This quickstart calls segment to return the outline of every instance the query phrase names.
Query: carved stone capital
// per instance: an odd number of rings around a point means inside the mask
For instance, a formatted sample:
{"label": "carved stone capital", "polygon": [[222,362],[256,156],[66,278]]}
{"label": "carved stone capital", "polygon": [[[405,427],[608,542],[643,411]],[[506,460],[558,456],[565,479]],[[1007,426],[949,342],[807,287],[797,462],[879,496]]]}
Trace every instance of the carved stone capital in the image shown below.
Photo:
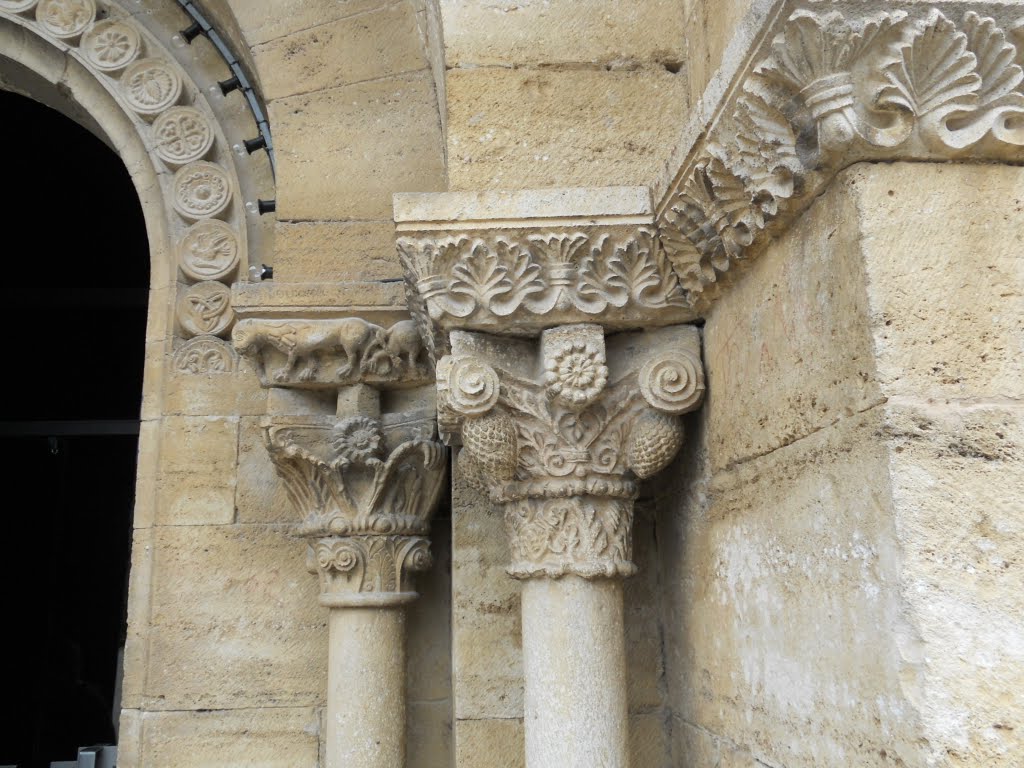
{"label": "carved stone capital", "polygon": [[631,561],[632,515],[638,480],[652,477],[670,463],[684,442],[681,415],[700,406],[705,389],[697,329],[686,325],[645,332],[619,334],[606,340],[601,326],[582,324],[544,330],[538,343],[466,332],[451,333],[452,353],[441,360],[437,368],[439,424],[444,438],[463,444],[460,460],[469,479],[503,507],[512,550],[511,575],[520,578],[574,574],[587,578],[631,575],[636,570]]}
{"label": "carved stone capital", "polygon": [[889,2],[883,10],[859,11],[849,3],[830,11],[822,2],[786,1],[746,66],[731,83],[708,123],[693,123],[688,132],[698,138],[658,208],[658,226],[667,253],[694,308],[702,313],[718,294],[727,275],[755,255],[759,247],[797,218],[843,168],[858,162],[910,160],[1020,163],[1024,158],[1024,81],[1019,35],[1024,14],[1010,4],[996,2],[956,3]]}
{"label": "carved stone capital", "polygon": [[671,325],[693,320],[693,313],[657,237],[649,191],[645,188],[620,188],[545,190],[509,193],[395,194],[398,248],[407,278],[411,308],[438,350],[443,350],[445,335],[452,330],[472,330],[531,337],[554,325],[594,322],[613,330]]}
{"label": "carved stone capital", "polygon": [[385,416],[381,421],[366,416],[293,418],[269,417],[264,421],[266,444],[271,457],[285,483],[289,497],[303,518],[296,533],[306,537],[389,534],[425,535],[445,477],[445,447],[434,439],[434,422],[428,413],[412,419],[406,414]]}
{"label": "carved stone capital", "polygon": [[386,415],[380,420],[365,416],[333,417],[267,417],[263,422],[266,445],[289,497],[302,517],[295,534],[310,540],[310,559],[320,574],[325,605],[388,604],[410,598],[409,573],[427,568],[429,564],[429,523],[442,492],[447,466],[445,447],[435,439],[433,413]]}

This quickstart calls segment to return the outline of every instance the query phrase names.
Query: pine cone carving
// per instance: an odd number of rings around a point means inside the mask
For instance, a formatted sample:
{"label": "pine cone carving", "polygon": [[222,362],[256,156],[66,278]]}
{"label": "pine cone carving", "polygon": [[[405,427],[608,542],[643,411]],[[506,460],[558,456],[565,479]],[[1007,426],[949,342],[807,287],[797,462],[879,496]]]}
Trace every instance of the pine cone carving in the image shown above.
{"label": "pine cone carving", "polygon": [[649,410],[638,417],[632,428],[627,449],[627,459],[630,467],[639,478],[644,479],[651,477],[667,466],[674,458],[682,446],[685,432],[680,417]]}
{"label": "pine cone carving", "polygon": [[479,465],[487,478],[493,481],[507,481],[513,479],[518,463],[518,449],[516,429],[513,421],[508,415],[492,413],[479,418],[469,418],[462,424],[462,443]]}

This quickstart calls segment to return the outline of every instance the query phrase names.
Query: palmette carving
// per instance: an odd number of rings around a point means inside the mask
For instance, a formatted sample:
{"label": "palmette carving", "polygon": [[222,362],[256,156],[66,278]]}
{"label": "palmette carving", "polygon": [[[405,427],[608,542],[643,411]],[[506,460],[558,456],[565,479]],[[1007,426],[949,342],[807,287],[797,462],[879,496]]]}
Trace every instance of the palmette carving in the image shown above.
{"label": "palmette carving", "polygon": [[[606,343],[602,329],[592,324],[554,328],[543,333],[539,347],[530,354],[527,343],[506,352],[500,339],[459,331],[452,335],[453,354],[438,363],[438,412],[441,431],[461,440],[460,464],[467,482],[487,492],[495,503],[503,505],[513,560],[508,573],[519,578],[573,574],[588,578],[630,575],[632,502],[638,491],[637,481],[654,475],[670,463],[682,446],[683,430],[679,414],[699,407],[704,387],[695,329],[689,327],[622,335]],[[460,384],[460,372],[470,372],[471,387]],[[479,396],[467,399],[462,394],[467,388]],[[566,388],[580,395],[563,398]],[[553,381],[564,386],[552,390]]]}
{"label": "palmette carving", "polygon": [[973,10],[957,18],[915,3],[891,3],[888,10],[860,16],[800,9],[793,13],[770,42],[766,55],[758,59],[701,146],[684,167],[659,210],[659,230],[665,249],[691,302],[699,311],[717,295],[716,284],[768,236],[799,214],[841,168],[866,160],[1024,160],[1024,75],[1016,46],[997,21]]}
{"label": "palmette carving", "polygon": [[503,331],[527,335],[556,322],[581,322],[599,315],[607,325],[636,326],[667,311],[684,318],[689,304],[652,227],[634,227],[622,232],[585,231],[547,232],[526,229],[520,233],[454,235],[437,238],[399,237],[398,248],[410,287],[421,300],[426,316],[422,321],[444,329],[501,327]]}

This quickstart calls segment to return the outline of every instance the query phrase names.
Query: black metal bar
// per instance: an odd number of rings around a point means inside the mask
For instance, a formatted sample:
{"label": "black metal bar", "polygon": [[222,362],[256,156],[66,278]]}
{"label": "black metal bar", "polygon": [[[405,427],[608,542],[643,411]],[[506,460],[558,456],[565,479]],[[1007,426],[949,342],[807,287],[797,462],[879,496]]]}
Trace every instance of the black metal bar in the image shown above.
{"label": "black metal bar", "polygon": [[39,421],[0,421],[0,437],[61,437],[84,436],[130,435],[138,435],[140,431],[140,420],[41,420]]}

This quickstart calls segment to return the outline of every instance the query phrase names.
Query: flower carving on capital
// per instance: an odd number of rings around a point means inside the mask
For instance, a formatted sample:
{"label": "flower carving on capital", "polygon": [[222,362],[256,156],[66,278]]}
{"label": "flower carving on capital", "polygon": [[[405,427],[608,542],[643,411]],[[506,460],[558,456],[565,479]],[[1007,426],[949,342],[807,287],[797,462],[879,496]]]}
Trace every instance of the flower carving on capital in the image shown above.
{"label": "flower carving on capital", "polygon": [[383,445],[383,435],[378,421],[367,417],[357,416],[347,418],[341,421],[333,428],[330,439],[330,444],[334,458],[334,463],[339,466],[355,465],[370,466],[380,464]]}
{"label": "flower carving on capital", "polygon": [[594,345],[583,342],[571,342],[562,349],[544,360],[545,373],[544,379],[549,395],[571,409],[576,410],[584,408],[595,400],[603,391],[608,379],[608,369],[603,351],[598,349]]}
{"label": "flower carving on capital", "polygon": [[305,537],[381,534],[426,535],[435,506],[441,491],[446,470],[446,450],[434,437],[434,422],[431,416],[423,414],[412,420],[389,426],[368,417],[288,419],[268,417],[264,424],[265,443],[273,461],[284,480],[288,495],[303,519],[297,533]]}

